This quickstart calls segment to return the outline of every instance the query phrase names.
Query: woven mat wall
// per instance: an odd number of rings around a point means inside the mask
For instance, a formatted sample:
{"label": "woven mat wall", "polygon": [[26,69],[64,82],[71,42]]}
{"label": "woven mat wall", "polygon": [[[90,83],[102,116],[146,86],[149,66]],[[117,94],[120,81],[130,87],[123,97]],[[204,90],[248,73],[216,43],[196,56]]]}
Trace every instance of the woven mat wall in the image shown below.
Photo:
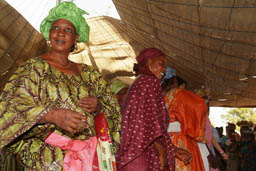
{"label": "woven mat wall", "polygon": [[90,27],[90,39],[88,44],[82,43],[79,44],[79,50],[70,55],[70,60],[80,63],[85,63],[94,66],[103,76],[107,81],[110,81],[114,78],[118,78],[128,84],[130,84],[134,81],[133,64],[137,62],[135,59],[137,50],[132,48],[133,41],[128,37],[127,30],[120,20],[115,19],[110,17],[103,16],[101,17],[96,17],[87,19],[88,24]]}
{"label": "woven mat wall", "polygon": [[[153,45],[163,50],[168,56],[168,64],[177,70],[177,74],[188,82],[188,87],[192,92],[202,87],[207,87],[211,89],[211,106],[256,106],[256,79],[252,77],[256,76],[256,59],[255,55],[256,35],[256,24],[255,20],[256,12],[256,1],[252,0],[160,0],[113,0],[123,23],[130,27],[128,28],[133,28],[134,32],[130,32],[130,37],[142,45],[146,47]],[[152,43],[148,44],[143,38],[151,39]],[[143,37],[131,36],[135,34],[144,36]]]}
{"label": "woven mat wall", "polygon": [[[168,64],[177,70],[177,74],[188,82],[188,89],[192,91],[199,89],[203,86],[211,89],[211,106],[231,106],[235,107],[246,106],[255,107],[256,103],[255,78],[256,74],[255,67],[255,31],[256,23],[254,18],[255,14],[255,1],[215,0],[196,1],[190,0],[181,0],[177,1],[171,0],[146,0],[113,0],[121,17],[121,21],[108,17],[98,17],[86,19],[91,28],[90,40],[89,44],[79,44],[80,50],[70,56],[71,60],[85,63],[92,65],[102,73],[105,79],[109,80],[115,77],[119,77],[124,81],[131,84],[134,78],[132,70],[136,55],[145,47],[158,47],[166,53],[168,58]],[[37,56],[45,52],[47,48],[46,42],[42,37],[18,12],[2,0],[0,6],[0,91],[9,77],[18,65],[30,57]]]}
{"label": "woven mat wall", "polygon": [[6,2],[2,0],[0,2],[0,91],[1,91],[6,82],[15,70],[16,70],[17,66],[30,57],[37,56],[43,52],[46,48],[46,42],[43,38],[24,18],[21,14],[20,14]]}

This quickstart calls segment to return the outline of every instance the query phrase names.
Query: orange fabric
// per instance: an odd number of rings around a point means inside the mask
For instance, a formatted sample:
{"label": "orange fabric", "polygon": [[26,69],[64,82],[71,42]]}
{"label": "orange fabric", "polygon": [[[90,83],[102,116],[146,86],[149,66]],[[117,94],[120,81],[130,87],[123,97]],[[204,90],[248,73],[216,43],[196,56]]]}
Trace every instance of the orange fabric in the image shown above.
{"label": "orange fabric", "polygon": [[197,143],[197,140],[204,136],[205,125],[206,119],[206,115],[207,107],[205,103],[205,100],[196,95],[189,91],[182,89],[171,89],[165,97],[165,102],[167,106],[170,118],[170,122],[179,121],[181,125],[181,132],[177,133],[170,133],[171,139],[174,145],[181,148],[185,149],[192,154],[192,160],[190,164],[186,166],[183,163],[183,162],[177,159],[175,161],[176,166],[176,170],[181,169],[184,171],[188,170],[197,171],[204,171],[204,167],[203,163]]}

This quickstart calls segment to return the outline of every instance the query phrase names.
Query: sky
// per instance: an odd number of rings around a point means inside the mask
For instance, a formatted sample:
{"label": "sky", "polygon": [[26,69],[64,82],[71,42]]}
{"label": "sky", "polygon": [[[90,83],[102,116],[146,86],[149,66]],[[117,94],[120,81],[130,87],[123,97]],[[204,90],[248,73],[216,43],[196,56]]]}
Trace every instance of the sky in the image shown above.
{"label": "sky", "polygon": [[[25,17],[31,24],[35,29],[39,30],[39,27],[42,20],[47,16],[50,9],[56,5],[56,0],[5,0]],[[114,18],[120,19],[120,18],[114,5],[112,1],[113,0],[74,0],[73,2],[82,9],[88,12],[90,15],[86,15],[83,17],[87,18],[104,15],[110,16]],[[213,125],[216,126],[226,126],[226,121],[221,120],[221,114],[226,114],[229,109],[230,108],[216,107],[211,107],[210,110],[210,119]]]}
{"label": "sky", "polygon": [[[35,29],[39,30],[40,24],[43,19],[48,15],[49,10],[55,6],[56,4],[56,0],[6,0],[6,3],[7,2],[23,15],[26,20],[28,20]],[[85,19],[86,18],[103,15],[110,16],[114,18],[120,19],[120,18],[114,5],[112,1],[113,0],[73,0],[74,3],[79,7],[90,14],[91,15],[84,15]]]}
{"label": "sky", "polygon": [[228,110],[229,112],[230,108],[220,107],[210,107],[210,113],[209,117],[211,121],[211,122],[215,127],[219,127],[221,126],[225,127],[227,122],[228,121],[222,120],[221,116],[222,114],[226,114]]}

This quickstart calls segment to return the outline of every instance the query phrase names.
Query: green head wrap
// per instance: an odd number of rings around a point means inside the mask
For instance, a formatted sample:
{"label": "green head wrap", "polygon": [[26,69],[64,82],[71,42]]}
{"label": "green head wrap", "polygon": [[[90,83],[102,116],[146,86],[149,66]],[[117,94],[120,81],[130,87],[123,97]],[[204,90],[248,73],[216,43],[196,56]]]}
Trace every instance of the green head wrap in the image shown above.
{"label": "green head wrap", "polygon": [[40,31],[47,40],[49,40],[49,35],[52,24],[54,22],[59,19],[65,19],[71,22],[75,28],[77,33],[79,36],[78,42],[88,42],[89,38],[89,33],[90,29],[83,16],[83,14],[87,14],[88,16],[88,13],[79,8],[72,2],[61,2],[55,7],[50,10],[49,14],[42,22],[40,26]]}
{"label": "green head wrap", "polygon": [[117,80],[112,81],[110,87],[111,87],[111,91],[115,94],[116,94],[124,88],[127,88],[129,86],[127,85],[121,81],[117,79]]}

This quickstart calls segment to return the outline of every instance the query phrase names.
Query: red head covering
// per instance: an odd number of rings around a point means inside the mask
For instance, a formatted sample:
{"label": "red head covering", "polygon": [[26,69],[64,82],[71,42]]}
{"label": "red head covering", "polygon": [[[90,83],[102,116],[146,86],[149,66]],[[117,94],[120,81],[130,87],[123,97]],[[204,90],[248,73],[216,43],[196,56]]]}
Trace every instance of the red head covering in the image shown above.
{"label": "red head covering", "polygon": [[136,58],[136,59],[138,63],[134,66],[138,68],[136,70],[135,68],[136,74],[136,76],[143,73],[144,74],[152,74],[149,69],[146,65],[149,59],[153,59],[157,57],[164,56],[166,55],[158,49],[156,48],[145,48],[144,50],[140,52],[140,53]]}

